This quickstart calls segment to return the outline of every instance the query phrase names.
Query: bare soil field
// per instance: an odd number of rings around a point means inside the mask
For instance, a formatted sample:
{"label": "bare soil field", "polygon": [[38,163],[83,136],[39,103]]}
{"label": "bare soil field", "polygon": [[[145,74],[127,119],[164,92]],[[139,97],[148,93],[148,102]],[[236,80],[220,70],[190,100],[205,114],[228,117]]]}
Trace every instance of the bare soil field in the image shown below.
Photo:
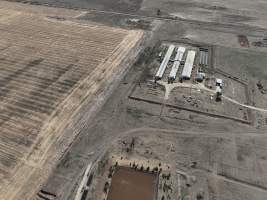
{"label": "bare soil field", "polygon": [[[49,149],[62,135],[62,131],[83,104],[92,101],[100,94],[108,80],[114,78],[118,67],[123,60],[131,51],[142,37],[142,31],[128,31],[96,24],[81,24],[60,18],[50,17],[57,12],[51,9],[36,7],[37,8],[4,2],[0,2],[0,49],[1,53],[0,58],[0,131],[0,199],[13,199],[25,183],[29,184],[31,175],[37,169],[41,169],[47,161]],[[76,13],[72,10],[69,14],[66,10],[64,15],[69,17]],[[58,149],[59,153],[65,149]],[[27,193],[27,189],[22,192]],[[57,151],[52,153],[56,155]]]}
{"label": "bare soil field", "polygon": [[265,53],[261,52],[254,51],[248,50],[240,50],[233,48],[218,47],[216,51],[216,58],[215,67],[222,70],[227,73],[232,75],[237,78],[244,81],[248,82],[252,93],[252,97],[251,95],[253,105],[263,108],[265,108],[267,104],[266,105],[267,96],[265,90],[267,84],[265,80],[267,76],[265,68],[266,58]]}
{"label": "bare soil field", "polygon": [[192,20],[205,21],[218,23],[233,24],[231,23],[246,25],[248,24],[252,26],[267,27],[265,11],[267,7],[266,1],[258,0],[252,2],[248,0],[239,1],[229,0],[225,1],[201,0],[86,0],[88,1],[78,0],[75,1],[67,0],[58,1],[54,0],[15,0],[18,1],[35,4],[56,6],[70,8],[76,8],[100,10],[115,12],[119,12],[135,14],[139,14],[153,16],[157,16],[157,10],[161,9],[161,15],[165,15],[176,18],[188,20]]}

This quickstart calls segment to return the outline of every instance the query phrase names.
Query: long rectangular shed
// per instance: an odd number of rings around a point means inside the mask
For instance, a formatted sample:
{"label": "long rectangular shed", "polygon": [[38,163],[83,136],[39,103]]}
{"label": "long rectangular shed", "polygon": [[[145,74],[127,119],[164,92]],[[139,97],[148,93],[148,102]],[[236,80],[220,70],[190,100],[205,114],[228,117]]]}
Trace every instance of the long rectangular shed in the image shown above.
{"label": "long rectangular shed", "polygon": [[182,74],[182,78],[185,79],[190,79],[191,75],[194,62],[195,58],[196,52],[191,50],[192,51],[188,51],[187,57],[185,62]]}
{"label": "long rectangular shed", "polygon": [[208,64],[208,53],[209,53],[207,48],[200,48],[200,57],[199,64],[205,66],[209,65]]}
{"label": "long rectangular shed", "polygon": [[180,64],[181,62],[186,49],[185,47],[179,47],[177,51],[177,54],[176,54],[174,62],[170,73],[168,79],[169,82],[172,82],[176,79],[177,73],[179,69]]}
{"label": "long rectangular shed", "polygon": [[162,78],[167,66],[173,52],[175,48],[175,46],[174,45],[170,45],[160,66],[156,74],[155,78],[156,80],[160,80]]}

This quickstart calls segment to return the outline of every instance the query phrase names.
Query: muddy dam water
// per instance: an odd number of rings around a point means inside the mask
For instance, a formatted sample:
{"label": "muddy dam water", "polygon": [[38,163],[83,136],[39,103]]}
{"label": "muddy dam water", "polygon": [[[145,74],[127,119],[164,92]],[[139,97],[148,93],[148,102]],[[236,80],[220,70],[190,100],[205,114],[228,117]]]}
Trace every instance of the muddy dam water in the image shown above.
{"label": "muddy dam water", "polygon": [[156,192],[156,184],[157,176],[154,174],[146,173],[138,171],[128,168],[127,168],[122,167],[118,168],[113,177],[110,191],[108,195],[108,200],[142,200],[154,200],[154,199]]}

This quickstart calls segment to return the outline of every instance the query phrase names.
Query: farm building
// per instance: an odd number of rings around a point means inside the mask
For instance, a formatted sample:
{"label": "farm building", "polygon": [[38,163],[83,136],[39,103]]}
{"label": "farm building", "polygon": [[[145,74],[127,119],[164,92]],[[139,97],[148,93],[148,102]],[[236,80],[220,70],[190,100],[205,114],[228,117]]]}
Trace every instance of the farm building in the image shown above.
{"label": "farm building", "polygon": [[192,71],[195,58],[196,52],[194,51],[188,51],[187,57],[185,63],[182,74],[182,79],[190,79],[191,77],[191,75]]}

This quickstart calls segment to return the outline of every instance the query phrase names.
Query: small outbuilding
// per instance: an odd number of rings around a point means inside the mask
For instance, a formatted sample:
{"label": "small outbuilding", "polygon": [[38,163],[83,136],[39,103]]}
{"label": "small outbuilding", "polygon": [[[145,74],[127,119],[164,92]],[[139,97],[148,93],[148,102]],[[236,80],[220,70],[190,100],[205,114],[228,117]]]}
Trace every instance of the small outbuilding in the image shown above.
{"label": "small outbuilding", "polygon": [[200,72],[198,73],[197,73],[196,77],[196,81],[199,82],[203,82],[203,81],[205,78],[205,73]]}
{"label": "small outbuilding", "polygon": [[223,86],[223,80],[221,79],[216,78],[216,86],[219,86],[221,89]]}

